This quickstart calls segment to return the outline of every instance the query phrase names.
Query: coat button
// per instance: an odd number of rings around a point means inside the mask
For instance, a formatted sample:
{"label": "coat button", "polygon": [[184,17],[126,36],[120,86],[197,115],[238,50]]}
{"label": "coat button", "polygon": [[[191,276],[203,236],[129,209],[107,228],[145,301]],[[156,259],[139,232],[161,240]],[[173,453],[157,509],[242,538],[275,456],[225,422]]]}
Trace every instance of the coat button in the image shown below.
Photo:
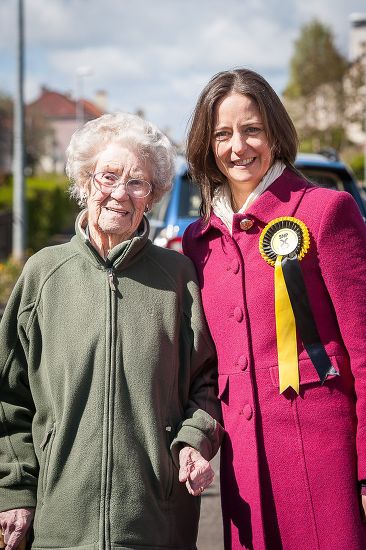
{"label": "coat button", "polygon": [[250,404],[246,404],[243,408],[241,412],[242,415],[248,420],[249,420],[252,418],[253,414],[253,410]]}
{"label": "coat button", "polygon": [[246,218],[245,218],[240,221],[240,228],[245,231],[249,230],[253,225],[254,223],[254,221],[250,219]]}
{"label": "coat button", "polygon": [[236,307],[234,310],[234,317],[236,321],[240,323],[243,319],[243,312],[241,308],[240,307]]}
{"label": "coat button", "polygon": [[238,360],[238,364],[241,370],[244,371],[246,370],[248,366],[248,362],[247,358],[243,355],[241,356],[240,356]]}
{"label": "coat button", "polygon": [[239,261],[237,259],[233,259],[230,265],[230,267],[234,274],[237,274],[239,270]]}

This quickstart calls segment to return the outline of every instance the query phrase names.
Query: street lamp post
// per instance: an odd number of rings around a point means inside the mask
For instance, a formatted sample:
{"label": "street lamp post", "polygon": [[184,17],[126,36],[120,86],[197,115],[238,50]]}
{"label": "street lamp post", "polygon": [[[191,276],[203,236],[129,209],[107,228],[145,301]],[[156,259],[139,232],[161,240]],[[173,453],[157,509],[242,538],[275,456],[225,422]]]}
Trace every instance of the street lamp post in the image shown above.
{"label": "street lamp post", "polygon": [[16,91],[14,105],[14,145],[13,168],[14,179],[13,182],[13,237],[12,254],[15,259],[21,262],[24,260],[25,246],[25,237],[26,219],[24,195],[24,160],[25,154],[24,149],[24,99],[23,94],[24,72],[24,45],[23,0],[17,0],[17,72]]}
{"label": "street lamp post", "polygon": [[80,128],[84,123],[84,115],[83,94],[83,81],[84,77],[89,76],[92,74],[91,68],[87,66],[77,67],[76,74],[76,119],[77,127]]}

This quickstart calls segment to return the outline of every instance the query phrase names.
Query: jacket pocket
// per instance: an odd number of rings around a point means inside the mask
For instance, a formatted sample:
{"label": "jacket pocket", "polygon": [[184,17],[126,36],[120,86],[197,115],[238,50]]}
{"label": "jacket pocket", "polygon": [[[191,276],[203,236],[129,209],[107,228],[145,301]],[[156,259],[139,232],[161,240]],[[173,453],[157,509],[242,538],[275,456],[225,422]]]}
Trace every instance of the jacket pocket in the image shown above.
{"label": "jacket pocket", "polygon": [[164,486],[164,495],[165,499],[169,499],[171,495],[173,489],[174,473],[174,468],[173,459],[171,453],[170,447],[174,437],[172,426],[167,424],[165,428],[166,433],[167,447],[167,465],[166,470],[167,474]]}
{"label": "jacket pocket", "polygon": [[[299,368],[300,386],[304,386],[312,384],[317,385],[321,385],[321,380],[320,382],[319,376],[313,364],[310,359],[300,359],[299,362]],[[269,368],[272,383],[274,387],[279,387],[279,375],[278,366]],[[333,365],[339,373],[339,359],[335,356],[330,356],[330,359]],[[335,375],[329,375],[325,382],[334,378],[339,376]]]}
{"label": "jacket pocket", "polygon": [[46,432],[40,446],[43,454],[42,459],[40,471],[40,477],[42,494],[43,498],[46,492],[48,483],[49,475],[49,469],[51,453],[56,431],[56,427],[55,422]]}
{"label": "jacket pocket", "polygon": [[169,499],[172,493],[173,488],[174,474],[174,470],[173,472],[174,467],[172,459],[170,455],[169,454],[168,463],[168,475],[165,496],[166,499]]}

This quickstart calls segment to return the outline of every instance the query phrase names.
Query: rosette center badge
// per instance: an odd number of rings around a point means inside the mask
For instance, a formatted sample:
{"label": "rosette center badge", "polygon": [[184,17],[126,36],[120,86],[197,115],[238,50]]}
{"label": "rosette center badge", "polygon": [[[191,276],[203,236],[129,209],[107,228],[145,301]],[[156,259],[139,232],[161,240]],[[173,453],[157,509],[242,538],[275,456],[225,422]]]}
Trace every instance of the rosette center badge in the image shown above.
{"label": "rosette center badge", "polygon": [[299,242],[299,238],[297,232],[289,228],[285,228],[276,231],[272,237],[270,243],[272,250],[278,255],[289,255],[297,249]]}
{"label": "rosette center badge", "polygon": [[310,243],[309,233],[306,226],[302,221],[292,217],[281,217],[273,220],[266,225],[262,232],[259,243],[260,253],[267,263],[274,266],[278,256],[289,256],[295,253],[300,261],[309,249]]}

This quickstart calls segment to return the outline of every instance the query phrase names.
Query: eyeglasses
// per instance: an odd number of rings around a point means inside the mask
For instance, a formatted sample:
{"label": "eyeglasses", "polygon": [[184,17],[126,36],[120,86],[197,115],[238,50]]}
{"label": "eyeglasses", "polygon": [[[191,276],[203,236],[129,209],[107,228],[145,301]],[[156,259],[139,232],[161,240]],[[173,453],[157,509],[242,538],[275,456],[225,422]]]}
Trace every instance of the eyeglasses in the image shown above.
{"label": "eyeglasses", "polygon": [[112,172],[99,172],[92,175],[93,183],[96,188],[103,193],[110,193],[119,186],[123,185],[128,195],[135,198],[143,198],[149,195],[152,189],[151,184],[145,180],[139,179],[131,179],[126,182],[123,182],[121,177]]}

